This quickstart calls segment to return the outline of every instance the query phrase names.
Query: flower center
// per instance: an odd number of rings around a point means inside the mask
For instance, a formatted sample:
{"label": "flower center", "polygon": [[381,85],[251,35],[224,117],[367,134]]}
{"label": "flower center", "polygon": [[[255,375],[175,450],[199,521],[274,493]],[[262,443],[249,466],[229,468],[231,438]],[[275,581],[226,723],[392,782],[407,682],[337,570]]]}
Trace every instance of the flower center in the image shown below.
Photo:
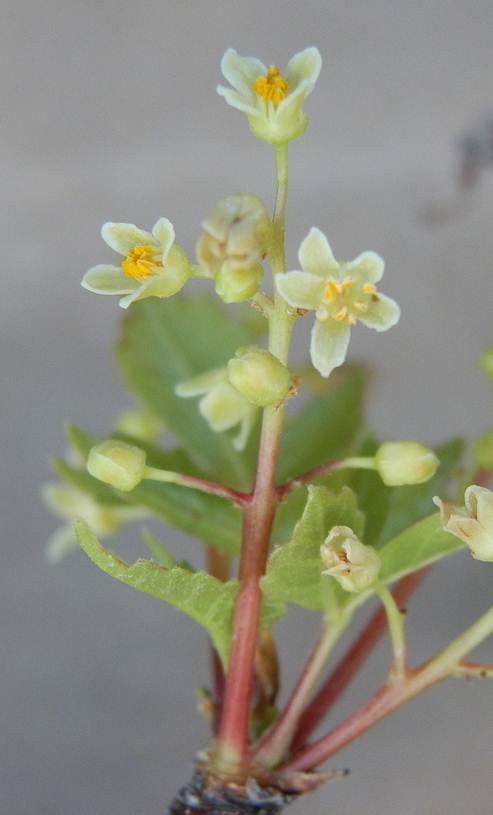
{"label": "flower center", "polygon": [[155,273],[157,267],[163,267],[162,260],[157,247],[146,245],[137,246],[130,250],[126,258],[122,261],[121,266],[122,270],[125,275],[138,281],[143,282]]}
{"label": "flower center", "polygon": [[326,314],[338,322],[342,322],[350,326],[356,323],[359,315],[367,312],[371,301],[378,300],[375,284],[370,283],[360,284],[347,276],[341,283],[331,278],[327,281],[324,291],[324,302],[329,307]]}
{"label": "flower center", "polygon": [[281,74],[279,69],[275,66],[271,66],[267,71],[266,75],[257,78],[253,87],[257,95],[276,106],[288,95],[289,90],[288,83]]}

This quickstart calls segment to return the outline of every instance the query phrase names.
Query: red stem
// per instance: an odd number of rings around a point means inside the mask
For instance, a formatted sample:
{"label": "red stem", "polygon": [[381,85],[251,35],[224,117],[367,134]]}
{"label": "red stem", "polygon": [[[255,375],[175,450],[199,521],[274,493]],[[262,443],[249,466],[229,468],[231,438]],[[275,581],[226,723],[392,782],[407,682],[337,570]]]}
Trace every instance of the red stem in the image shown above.
{"label": "red stem", "polygon": [[[380,608],[375,613],[367,625],[346,653],[305,710],[299,721],[292,745],[293,753],[301,748],[313,731],[327,714],[334,704],[363,665],[387,629],[387,620],[384,608]],[[419,586],[428,570],[424,569],[403,578],[392,592],[397,605],[405,604]]]}
{"label": "red stem", "polygon": [[[211,642],[210,647],[210,657],[212,681],[213,693],[216,710],[215,720],[213,724],[214,731],[216,731],[221,711],[225,680],[224,672],[221,661],[217,652]],[[207,569],[210,574],[223,582],[229,580],[230,566],[230,557],[209,546],[206,549],[206,561]]]}
{"label": "red stem", "polygon": [[247,769],[249,757],[248,743],[249,711],[254,675],[254,664],[258,633],[258,627],[262,597],[260,580],[265,571],[271,530],[277,505],[275,475],[280,427],[272,432],[268,412],[264,418],[256,478],[251,502],[245,507],[239,573],[240,587],[235,606],[231,651],[224,695],[222,715],[218,735],[217,768],[222,774],[241,775]]}
{"label": "red stem", "polygon": [[340,468],[343,461],[337,460],[313,468],[290,479],[277,488],[277,492],[279,500],[283,500],[291,491],[308,483],[312,483],[314,480]]}

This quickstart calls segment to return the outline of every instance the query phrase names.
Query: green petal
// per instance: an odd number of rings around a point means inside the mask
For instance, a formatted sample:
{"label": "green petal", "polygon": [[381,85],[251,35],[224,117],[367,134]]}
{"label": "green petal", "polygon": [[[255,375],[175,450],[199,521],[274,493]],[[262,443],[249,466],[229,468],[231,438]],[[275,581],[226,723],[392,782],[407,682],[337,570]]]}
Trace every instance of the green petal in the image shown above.
{"label": "green petal", "polygon": [[53,512],[62,517],[73,518],[81,514],[87,503],[87,498],[78,491],[68,485],[55,483],[47,483],[42,486],[41,493],[43,499],[45,503]]}
{"label": "green petal", "polygon": [[78,549],[78,540],[74,530],[71,524],[66,524],[55,530],[48,540],[45,551],[45,555],[48,561],[54,564],[59,562],[67,555],[73,551]]}
{"label": "green petal", "polygon": [[345,359],[350,338],[350,330],[349,326],[331,319],[323,320],[316,320],[312,330],[311,339],[310,353],[313,365],[323,377],[328,377],[332,371],[343,363]]}
{"label": "green petal", "polygon": [[379,293],[376,301],[371,301],[367,313],[358,314],[358,320],[366,326],[381,332],[388,330],[399,321],[401,312],[400,308],[394,300],[386,296]]}
{"label": "green petal", "polygon": [[298,255],[300,263],[304,271],[314,275],[325,278],[339,274],[339,265],[334,256],[328,240],[324,234],[320,229],[313,227],[303,241],[300,246]]}
{"label": "green petal", "polygon": [[150,233],[137,227],[133,224],[127,223],[120,223],[106,222],[101,229],[101,235],[110,248],[126,257],[130,251],[137,246],[142,245],[149,245],[153,246],[157,245],[156,238]]}
{"label": "green petal", "polygon": [[266,67],[259,59],[252,57],[242,57],[233,49],[228,49],[223,56],[221,63],[221,70],[224,76],[236,91],[248,100],[253,101],[255,95],[252,87],[256,79],[268,72]]}
{"label": "green petal", "polygon": [[356,277],[360,277],[363,282],[368,283],[378,283],[384,275],[385,263],[382,257],[375,252],[371,251],[365,251],[359,255],[356,259],[346,264],[346,271]]}
{"label": "green petal", "polygon": [[200,401],[199,406],[200,412],[208,422],[212,430],[216,432],[221,432],[230,429],[239,423],[244,418],[246,405],[245,401],[231,385],[227,382],[218,384]]}
{"label": "green petal", "polygon": [[226,368],[215,368],[185,381],[178,383],[175,388],[175,393],[182,398],[188,398],[193,397],[207,393],[218,383],[226,381],[227,375]]}
{"label": "green petal", "polygon": [[138,282],[124,275],[120,268],[115,266],[102,264],[91,268],[84,276],[81,282],[82,287],[94,293],[110,295],[116,295],[127,294],[133,291],[139,286]]}
{"label": "green petal", "polygon": [[256,117],[260,115],[260,111],[251,103],[244,98],[243,96],[233,89],[218,85],[217,88],[217,93],[225,98],[226,102],[231,106],[249,115]]}
{"label": "green petal", "polygon": [[285,274],[277,275],[275,279],[277,289],[281,295],[292,307],[306,309],[317,309],[323,298],[324,286],[324,282],[320,277],[301,271],[293,271]]}
{"label": "green petal", "polygon": [[295,89],[302,81],[306,81],[311,84],[306,93],[310,93],[320,73],[322,62],[320,53],[316,47],[309,47],[294,55],[289,62],[286,71],[286,78],[290,89]]}
{"label": "green petal", "polygon": [[172,224],[166,217],[161,217],[152,228],[152,235],[160,244],[163,250],[163,259],[166,260],[171,247],[175,240],[175,232]]}
{"label": "green petal", "polygon": [[251,432],[255,423],[257,409],[250,406],[240,423],[240,429],[238,434],[233,439],[233,447],[240,452],[244,450]]}

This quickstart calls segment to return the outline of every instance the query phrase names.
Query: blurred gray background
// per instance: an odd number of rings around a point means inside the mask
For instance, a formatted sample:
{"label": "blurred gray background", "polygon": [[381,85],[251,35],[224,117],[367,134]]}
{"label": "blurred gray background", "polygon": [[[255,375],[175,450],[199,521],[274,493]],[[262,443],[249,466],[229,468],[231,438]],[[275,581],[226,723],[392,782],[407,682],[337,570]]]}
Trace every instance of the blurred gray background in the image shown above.
{"label": "blurred gray background", "polygon": [[[2,546],[0,606],[1,650],[0,813],[13,815],[160,815],[179,783],[188,779],[193,751],[205,743],[206,727],[194,714],[194,688],[204,681],[207,649],[199,630],[169,609],[110,581],[77,553],[55,569],[43,560],[44,544],[55,523],[38,499],[39,484],[50,477],[49,455],[63,452],[62,422],[69,418],[96,432],[106,433],[116,412],[128,402],[111,361],[120,315],[116,299],[93,297],[79,287],[80,276],[91,265],[109,257],[97,233],[104,220],[127,220],[146,226],[164,214],[172,218],[181,242],[192,252],[200,221],[220,196],[243,189],[272,200],[272,151],[250,137],[244,118],[215,94],[221,55],[227,46],[283,65],[296,50],[315,43],[325,58],[321,79],[307,106],[311,125],[305,137],[292,146],[289,257],[294,265],[296,246],[313,223],[326,230],[339,257],[352,257],[367,247],[381,252],[388,262],[384,289],[403,305],[403,320],[389,335],[356,330],[350,355],[367,359],[378,372],[368,411],[373,422],[384,435],[438,441],[466,429],[470,436],[492,424],[492,394],[476,368],[479,351],[492,342],[493,174],[487,172],[464,215],[432,229],[421,222],[423,209],[454,197],[457,135],[493,110],[492,0],[416,0],[412,3],[364,0],[222,1],[2,0],[0,133],[2,206],[1,389]],[[339,757],[335,765],[352,767],[351,777],[326,788],[296,809],[313,815],[480,814],[492,812],[492,685],[450,683],[393,716]],[[460,557],[442,566],[418,595],[409,617],[414,659],[425,658],[490,604],[493,569]],[[294,615],[285,675],[287,688],[316,628],[314,618]],[[383,648],[345,698],[337,717],[348,711],[383,679],[386,655]],[[194,558],[196,545],[175,536],[177,549]],[[288,629],[280,627],[280,642],[286,646]]]}

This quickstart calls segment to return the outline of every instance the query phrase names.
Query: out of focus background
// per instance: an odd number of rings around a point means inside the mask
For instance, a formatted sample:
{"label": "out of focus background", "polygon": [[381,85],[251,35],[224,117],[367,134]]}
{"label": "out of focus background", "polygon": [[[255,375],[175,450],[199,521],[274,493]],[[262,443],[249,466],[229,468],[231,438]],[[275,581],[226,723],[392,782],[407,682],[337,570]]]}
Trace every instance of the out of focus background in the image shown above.
{"label": "out of focus background", "polygon": [[[180,782],[188,780],[194,751],[205,743],[206,727],[194,713],[194,689],[205,680],[207,648],[199,629],[173,611],[104,577],[78,552],[55,568],[43,558],[44,545],[56,522],[39,501],[39,485],[50,477],[49,456],[64,451],[62,424],[67,418],[104,435],[121,407],[129,405],[111,356],[121,314],[116,299],[92,296],[78,286],[85,269],[110,257],[98,234],[105,220],[131,221],[146,227],[164,214],[173,220],[180,242],[192,253],[200,222],[220,196],[246,190],[272,201],[273,163],[270,147],[251,138],[244,118],[215,94],[221,55],[228,46],[282,66],[296,50],[315,43],[325,60],[318,86],[307,104],[310,124],[306,135],[290,148],[289,263],[296,264],[296,247],[312,224],[326,231],[338,256],[351,258],[367,247],[379,251],[388,261],[384,290],[402,303],[403,321],[388,335],[355,330],[350,358],[364,358],[376,369],[368,414],[381,435],[437,442],[464,431],[470,436],[493,425],[493,395],[476,367],[480,351],[493,341],[493,172],[482,172],[479,184],[457,203],[458,138],[493,111],[492,0],[415,0],[411,3],[382,0],[280,0],[239,2],[176,0],[3,0],[0,55],[0,144],[2,211],[1,384],[1,517],[0,606],[1,674],[0,812],[9,815],[160,815]],[[417,815],[484,815],[492,810],[493,685],[449,682],[393,716],[339,757],[335,764],[353,769],[350,777],[325,788],[302,805],[308,815]],[[409,617],[414,658],[423,659],[492,603],[493,568],[460,556],[438,568],[412,604]],[[309,614],[290,619],[285,681],[287,688],[317,626]],[[362,677],[348,692],[334,722],[381,682],[386,657],[383,646]],[[186,556],[195,558],[196,544],[173,537]],[[281,646],[287,642],[287,626],[280,629]]]}

